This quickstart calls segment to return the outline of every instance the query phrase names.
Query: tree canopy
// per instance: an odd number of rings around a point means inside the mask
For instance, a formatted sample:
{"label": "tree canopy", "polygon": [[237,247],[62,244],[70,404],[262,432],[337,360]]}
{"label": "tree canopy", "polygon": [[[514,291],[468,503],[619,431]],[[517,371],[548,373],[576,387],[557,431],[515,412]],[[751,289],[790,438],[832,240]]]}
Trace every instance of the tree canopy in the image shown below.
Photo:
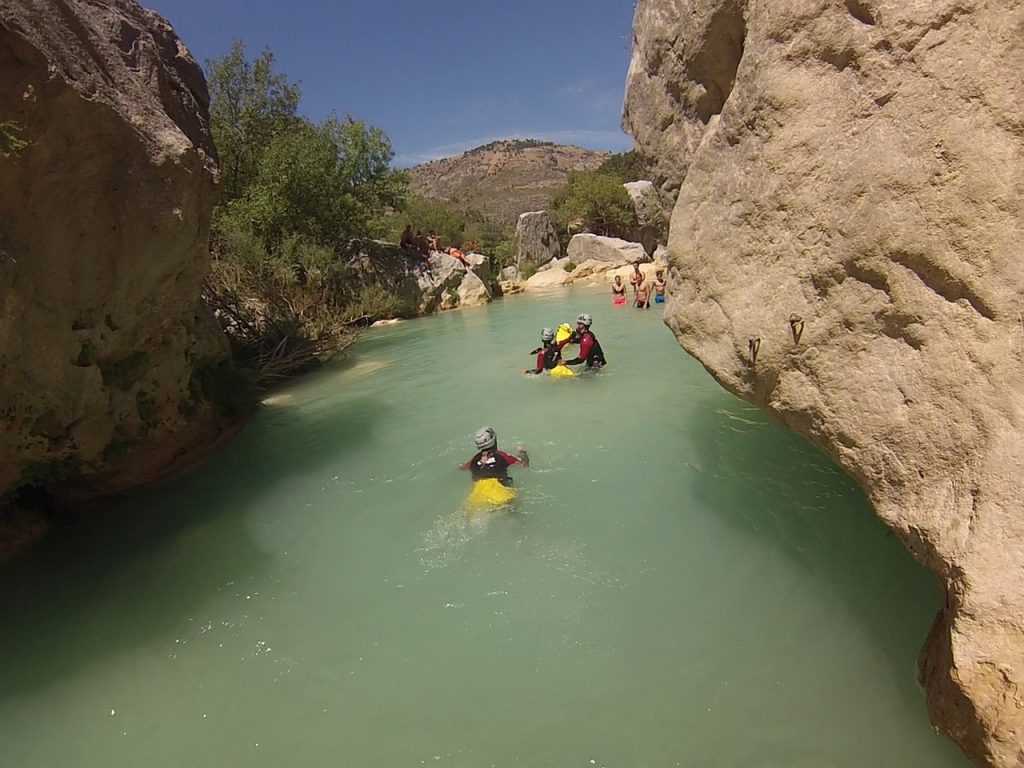
{"label": "tree canopy", "polygon": [[389,312],[389,298],[350,287],[342,254],[350,239],[376,236],[384,230],[386,213],[404,203],[408,184],[407,174],[390,169],[393,151],[383,131],[348,117],[340,119],[333,115],[318,124],[299,115],[300,88],[274,69],[274,55],[267,49],[255,60],[247,60],[243,42],[235,42],[227,56],[207,62],[211,101],[211,125],[222,168],[222,198],[214,213],[212,239],[213,266],[204,292],[232,342],[236,361],[255,369],[263,381],[300,369],[352,341],[351,323]]}
{"label": "tree canopy", "polygon": [[222,194],[225,202],[238,198],[255,177],[261,155],[275,137],[295,123],[301,92],[297,84],[289,83],[284,74],[274,72],[275,56],[267,49],[255,60],[248,61],[243,41],[235,40],[227,56],[205,62],[210,98],[211,132],[220,157]]}

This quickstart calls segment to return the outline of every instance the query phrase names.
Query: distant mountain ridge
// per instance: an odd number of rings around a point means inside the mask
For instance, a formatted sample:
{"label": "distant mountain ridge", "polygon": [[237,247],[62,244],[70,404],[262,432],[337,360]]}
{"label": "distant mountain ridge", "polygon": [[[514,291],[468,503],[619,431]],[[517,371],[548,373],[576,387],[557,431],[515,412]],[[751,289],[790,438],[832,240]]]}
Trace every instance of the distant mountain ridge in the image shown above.
{"label": "distant mountain ridge", "polygon": [[492,142],[472,149],[460,155],[432,161],[410,169],[411,184],[414,191],[429,197],[444,199],[463,211],[476,210],[488,218],[503,225],[514,225],[520,213],[546,208],[554,191],[564,183],[572,172],[595,169],[611,156],[611,152],[591,150],[532,139],[512,139]]}

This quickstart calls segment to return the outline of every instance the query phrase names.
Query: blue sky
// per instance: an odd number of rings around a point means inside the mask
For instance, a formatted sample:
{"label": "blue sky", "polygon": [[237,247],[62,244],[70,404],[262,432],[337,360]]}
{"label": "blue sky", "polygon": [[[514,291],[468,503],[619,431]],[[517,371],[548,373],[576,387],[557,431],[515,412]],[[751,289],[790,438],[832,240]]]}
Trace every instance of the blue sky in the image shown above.
{"label": "blue sky", "polygon": [[396,0],[287,2],[260,0],[142,0],[169,19],[199,62],[224,55],[235,37],[244,40],[251,57],[267,46],[277,57],[278,69],[302,85],[302,112],[317,121],[333,110],[381,127],[392,141],[396,165],[405,166],[452,154],[503,137],[531,137],[593,148],[626,151],[633,143],[618,127],[630,50],[634,0]]}

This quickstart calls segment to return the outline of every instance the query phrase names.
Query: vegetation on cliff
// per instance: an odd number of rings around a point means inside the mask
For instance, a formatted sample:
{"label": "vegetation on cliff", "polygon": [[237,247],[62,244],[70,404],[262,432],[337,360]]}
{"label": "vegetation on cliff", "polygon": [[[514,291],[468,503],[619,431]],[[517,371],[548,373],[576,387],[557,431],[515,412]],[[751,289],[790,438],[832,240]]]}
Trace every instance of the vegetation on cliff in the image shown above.
{"label": "vegetation on cliff", "polygon": [[383,235],[387,227],[385,213],[401,207],[407,194],[407,176],[390,168],[393,151],[384,132],[351,118],[331,116],[317,124],[298,115],[301,89],[276,70],[274,58],[269,49],[253,60],[247,59],[243,42],[235,42],[227,56],[206,63],[211,97],[211,127],[221,160],[223,177],[222,198],[214,213],[211,273],[204,292],[230,339],[236,363],[254,370],[262,383],[299,371],[353,342],[357,323],[390,313],[388,297],[359,290],[350,278],[343,255],[351,239]]}
{"label": "vegetation on cliff", "polygon": [[572,173],[567,182],[554,193],[549,210],[552,221],[565,245],[572,233],[586,231],[599,235],[628,238],[639,228],[635,207],[623,184],[646,178],[651,168],[651,162],[638,152],[632,151],[611,156],[599,168]]}
{"label": "vegetation on cliff", "polygon": [[28,144],[28,142],[18,136],[22,128],[14,121],[4,121],[0,123],[0,157],[10,157],[18,155]]}

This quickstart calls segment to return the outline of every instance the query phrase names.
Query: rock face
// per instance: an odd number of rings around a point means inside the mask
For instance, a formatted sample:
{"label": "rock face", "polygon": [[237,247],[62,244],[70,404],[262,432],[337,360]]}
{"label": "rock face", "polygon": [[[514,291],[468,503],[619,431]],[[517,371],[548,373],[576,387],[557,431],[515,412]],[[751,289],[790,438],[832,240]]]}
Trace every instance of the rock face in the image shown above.
{"label": "rock face", "polygon": [[568,258],[574,265],[579,265],[587,261],[596,261],[605,262],[615,266],[631,263],[637,260],[648,261],[649,257],[641,244],[620,239],[584,233],[573,236],[567,248]]}
{"label": "rock face", "polygon": [[517,249],[516,264],[520,267],[527,264],[536,265],[544,264],[561,255],[558,238],[547,211],[535,211],[523,213],[519,216],[516,228]]}
{"label": "rock face", "polygon": [[656,188],[653,182],[645,180],[627,182],[623,185],[633,204],[638,224],[636,232],[630,234],[630,239],[643,245],[645,252],[649,255],[653,253],[660,243],[667,218]]}
{"label": "rock face", "polygon": [[115,490],[157,478],[191,449],[215,438],[221,428],[193,374],[199,364],[213,365],[228,353],[225,339],[198,299],[208,263],[208,227],[215,185],[215,158],[207,121],[208,92],[200,69],[164,19],[127,0],[99,4],[82,0],[36,0],[0,3],[0,116],[20,126],[19,138],[29,143],[17,156],[0,157],[0,495],[19,487],[59,483],[77,476],[91,476],[95,485]]}
{"label": "rock face", "polygon": [[500,289],[489,281],[485,281],[458,259],[440,252],[432,252],[429,259],[429,271],[421,267],[418,261],[411,258],[396,244],[370,240],[354,240],[349,245],[348,251],[340,255],[346,262],[350,271],[350,283],[364,287],[376,286],[398,300],[398,317],[409,318],[441,310],[481,305],[489,302]]}
{"label": "rock face", "polygon": [[[727,389],[758,404],[831,455],[863,487],[880,516],[939,578],[945,598],[918,665],[933,722],[980,765],[1024,766],[1024,357],[1022,227],[1024,220],[1024,5],[1010,0],[910,0],[900,3],[878,0],[639,0],[624,122],[680,189],[669,240],[671,291],[665,319],[681,341]],[[760,340],[755,363],[749,351]]]}

